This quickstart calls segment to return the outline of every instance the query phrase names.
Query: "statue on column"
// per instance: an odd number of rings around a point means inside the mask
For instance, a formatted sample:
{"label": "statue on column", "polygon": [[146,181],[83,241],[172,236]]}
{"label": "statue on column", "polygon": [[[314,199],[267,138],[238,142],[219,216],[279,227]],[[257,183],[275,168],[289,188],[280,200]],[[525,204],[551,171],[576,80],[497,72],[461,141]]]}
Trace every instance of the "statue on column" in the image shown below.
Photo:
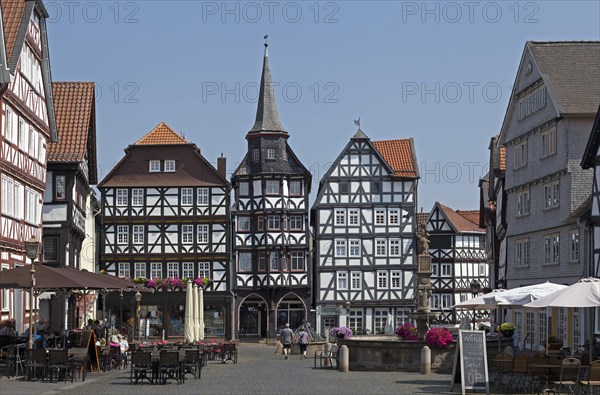
{"label": "statue on column", "polygon": [[429,255],[429,238],[430,234],[428,232],[426,228],[426,224],[421,223],[418,227],[417,234],[418,238],[419,250],[419,254],[422,255]]}

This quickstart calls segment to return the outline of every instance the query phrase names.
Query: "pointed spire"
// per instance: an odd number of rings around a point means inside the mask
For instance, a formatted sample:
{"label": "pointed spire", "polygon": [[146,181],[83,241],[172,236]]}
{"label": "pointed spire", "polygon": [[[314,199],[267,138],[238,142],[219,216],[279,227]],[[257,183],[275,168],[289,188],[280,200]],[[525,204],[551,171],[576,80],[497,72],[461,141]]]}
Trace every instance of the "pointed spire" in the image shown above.
{"label": "pointed spire", "polygon": [[279,119],[278,111],[275,99],[271,73],[269,68],[267,35],[265,35],[265,48],[262,73],[258,100],[258,104],[255,123],[249,133],[258,132],[282,132],[286,133]]}

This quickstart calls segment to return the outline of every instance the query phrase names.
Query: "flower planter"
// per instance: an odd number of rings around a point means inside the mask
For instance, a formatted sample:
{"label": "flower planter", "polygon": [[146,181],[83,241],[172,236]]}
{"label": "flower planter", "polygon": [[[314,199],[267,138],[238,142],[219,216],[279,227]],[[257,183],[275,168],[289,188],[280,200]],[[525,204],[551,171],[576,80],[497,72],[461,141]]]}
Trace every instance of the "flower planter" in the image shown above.
{"label": "flower planter", "polygon": [[551,350],[560,350],[562,347],[562,343],[549,343],[548,345],[548,349]]}
{"label": "flower planter", "polygon": [[505,337],[512,337],[514,334],[514,330],[504,330],[506,331],[501,331],[502,335]]}

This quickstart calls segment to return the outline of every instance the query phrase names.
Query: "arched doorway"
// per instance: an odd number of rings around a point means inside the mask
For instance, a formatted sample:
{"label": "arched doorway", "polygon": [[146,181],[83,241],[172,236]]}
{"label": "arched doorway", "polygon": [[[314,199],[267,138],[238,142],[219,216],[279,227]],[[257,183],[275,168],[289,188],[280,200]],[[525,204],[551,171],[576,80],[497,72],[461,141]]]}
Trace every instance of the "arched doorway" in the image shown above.
{"label": "arched doorway", "polygon": [[241,302],[239,309],[239,324],[238,331],[240,340],[256,340],[267,337],[267,327],[268,311],[266,301],[257,295],[250,295]]}
{"label": "arched doorway", "polygon": [[299,298],[295,293],[288,293],[279,302],[277,306],[276,317],[276,332],[279,333],[284,328],[286,323],[289,323],[291,328],[294,330],[298,328],[303,322],[307,318],[306,313],[306,308],[301,298]]}

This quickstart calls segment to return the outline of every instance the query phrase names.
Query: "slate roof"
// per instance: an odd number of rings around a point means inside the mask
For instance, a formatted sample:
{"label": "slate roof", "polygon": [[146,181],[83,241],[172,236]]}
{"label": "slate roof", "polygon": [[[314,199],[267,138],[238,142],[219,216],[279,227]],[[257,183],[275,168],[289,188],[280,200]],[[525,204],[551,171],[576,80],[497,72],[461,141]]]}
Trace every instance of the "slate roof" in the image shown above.
{"label": "slate roof", "polygon": [[187,144],[191,144],[181,136],[171,129],[165,122],[161,122],[153,129],[144,136],[134,143],[134,145],[168,145]]}
{"label": "slate roof", "polygon": [[[57,119],[58,141],[49,143],[47,147],[47,161],[85,161],[88,154],[95,159],[95,99],[93,82],[53,82],[52,87],[54,95],[55,110]],[[94,138],[93,152],[87,153],[89,137]],[[92,136],[89,136],[91,121],[92,123]]]}
{"label": "slate roof", "polygon": [[413,139],[399,139],[396,140],[372,141],[373,145],[379,152],[394,172],[395,176],[406,178],[419,178],[418,167],[416,161],[416,154],[414,150]]}
{"label": "slate roof", "polygon": [[443,211],[447,218],[458,232],[484,232],[484,228],[479,227],[479,210],[454,210],[444,205],[437,203]]}
{"label": "slate roof", "polygon": [[530,41],[526,44],[530,49],[541,72],[546,85],[556,93],[558,112],[562,114],[592,114],[596,112],[600,103],[600,41],[590,41],[540,42]]}

